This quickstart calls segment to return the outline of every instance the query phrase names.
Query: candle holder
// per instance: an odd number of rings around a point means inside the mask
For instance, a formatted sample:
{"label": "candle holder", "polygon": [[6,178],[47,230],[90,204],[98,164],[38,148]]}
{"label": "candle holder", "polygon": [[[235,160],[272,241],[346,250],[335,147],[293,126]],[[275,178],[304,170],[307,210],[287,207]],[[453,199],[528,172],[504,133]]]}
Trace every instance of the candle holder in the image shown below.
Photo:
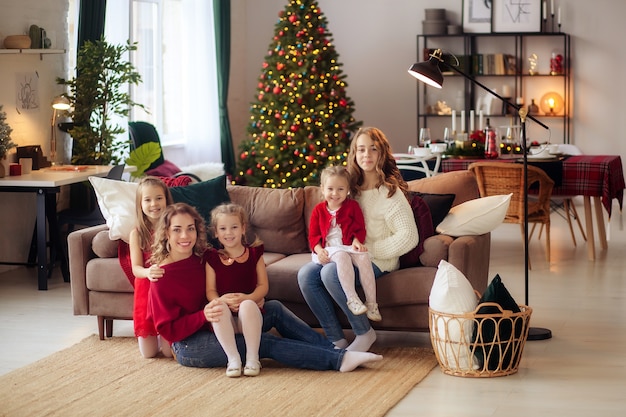
{"label": "candle holder", "polygon": [[548,92],[541,97],[540,103],[540,107],[542,112],[547,116],[558,116],[563,109],[564,105],[564,101],[562,97],[558,93],[554,92]]}

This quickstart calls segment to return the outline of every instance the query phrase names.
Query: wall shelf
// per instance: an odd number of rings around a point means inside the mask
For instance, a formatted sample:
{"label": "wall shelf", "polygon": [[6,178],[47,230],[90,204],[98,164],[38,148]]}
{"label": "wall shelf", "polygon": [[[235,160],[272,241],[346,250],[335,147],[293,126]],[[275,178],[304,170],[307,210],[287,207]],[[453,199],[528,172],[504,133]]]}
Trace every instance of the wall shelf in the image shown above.
{"label": "wall shelf", "polygon": [[6,55],[27,54],[39,54],[41,59],[43,59],[43,55],[56,54],[64,54],[66,51],[63,49],[34,49],[29,48],[25,49],[0,49],[0,54]]}

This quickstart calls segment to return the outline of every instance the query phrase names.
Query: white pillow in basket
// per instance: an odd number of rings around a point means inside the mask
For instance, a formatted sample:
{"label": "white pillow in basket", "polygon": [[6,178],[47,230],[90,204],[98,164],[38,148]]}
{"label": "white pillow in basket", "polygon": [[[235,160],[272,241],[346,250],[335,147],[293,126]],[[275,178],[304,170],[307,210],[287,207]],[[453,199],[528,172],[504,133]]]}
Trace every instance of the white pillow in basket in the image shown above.
{"label": "white pillow in basket", "polygon": [[[471,284],[463,274],[456,267],[444,260],[440,260],[429,298],[429,307],[436,312],[451,314],[459,314],[466,313],[476,310],[478,299]],[[431,318],[431,329],[437,329],[436,337],[439,341],[434,348],[438,350],[438,354],[441,360],[447,361],[447,366],[452,369],[465,370],[470,369],[470,364],[474,361],[470,361],[468,348],[471,341],[473,329],[473,320],[461,318],[450,318],[433,314]]]}

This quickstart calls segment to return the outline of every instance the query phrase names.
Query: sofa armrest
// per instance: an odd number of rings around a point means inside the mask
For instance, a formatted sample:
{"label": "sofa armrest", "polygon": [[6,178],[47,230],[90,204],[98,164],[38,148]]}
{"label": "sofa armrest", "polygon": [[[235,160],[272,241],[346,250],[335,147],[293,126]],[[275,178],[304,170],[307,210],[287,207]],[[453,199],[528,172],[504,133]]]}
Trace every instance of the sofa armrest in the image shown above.
{"label": "sofa armrest", "polygon": [[68,251],[70,280],[73,308],[74,315],[89,315],[89,309],[88,290],[86,286],[86,270],[88,261],[96,257],[92,249],[92,242],[96,234],[103,230],[107,230],[107,225],[100,225],[77,230],[69,234],[68,239]]}
{"label": "sofa armrest", "polygon": [[440,234],[432,236],[425,240],[424,245],[424,251],[420,256],[420,262],[424,266],[437,268],[441,260],[445,260],[453,265],[463,273],[471,283],[474,289],[481,293],[486,289],[488,281],[490,250],[490,233],[476,236],[461,236],[456,238],[446,235]]}
{"label": "sofa armrest", "polygon": [[461,236],[455,239],[450,245],[448,256],[448,261],[462,272],[470,282],[475,290],[482,294],[488,285],[489,266],[490,258],[490,249],[491,233],[473,236]]}

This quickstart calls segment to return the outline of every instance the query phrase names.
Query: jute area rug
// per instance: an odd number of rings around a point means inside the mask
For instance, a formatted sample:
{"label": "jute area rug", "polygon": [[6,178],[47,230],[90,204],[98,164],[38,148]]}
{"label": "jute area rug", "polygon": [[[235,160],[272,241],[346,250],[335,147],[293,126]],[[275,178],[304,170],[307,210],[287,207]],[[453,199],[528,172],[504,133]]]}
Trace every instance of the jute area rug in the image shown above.
{"label": "jute area rug", "polygon": [[384,355],[384,360],[348,373],[289,369],[271,360],[264,360],[261,375],[257,377],[226,378],[224,369],[200,369],[184,367],[167,358],[144,359],[139,356],[136,339],[128,337],[116,337],[101,341],[94,334],[76,345],[0,377],[0,416],[277,416],[382,416],[401,399],[438,364],[432,351],[424,348],[386,348],[376,352]]}

